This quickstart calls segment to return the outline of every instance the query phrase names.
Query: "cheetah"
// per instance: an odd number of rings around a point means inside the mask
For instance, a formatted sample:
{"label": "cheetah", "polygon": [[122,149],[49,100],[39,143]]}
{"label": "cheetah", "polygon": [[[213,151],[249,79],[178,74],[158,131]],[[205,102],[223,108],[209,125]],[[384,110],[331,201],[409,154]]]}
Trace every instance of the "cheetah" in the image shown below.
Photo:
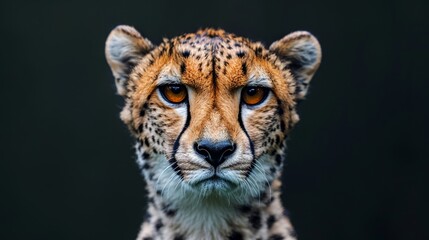
{"label": "cheetah", "polygon": [[267,49],[263,44],[217,29],[208,28],[169,39],[165,39],[157,46],[143,36],[133,27],[122,25],[115,28],[107,38],[105,52],[107,61],[114,75],[117,92],[125,101],[120,117],[136,140],[135,147],[138,165],[145,180],[148,194],[147,215],[137,236],[137,240],[226,239],[291,240],[297,238],[280,198],[282,169],[285,160],[286,136],[299,119],[296,109],[297,103],[305,98],[310,82],[321,61],[321,48],[316,38],[308,32],[300,31],[294,32],[273,43]]}

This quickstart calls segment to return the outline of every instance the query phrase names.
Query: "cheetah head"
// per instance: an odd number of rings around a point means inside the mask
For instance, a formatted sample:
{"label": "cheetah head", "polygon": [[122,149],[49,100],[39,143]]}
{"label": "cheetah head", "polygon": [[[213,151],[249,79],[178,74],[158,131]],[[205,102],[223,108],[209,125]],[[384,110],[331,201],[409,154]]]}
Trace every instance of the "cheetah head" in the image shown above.
{"label": "cheetah head", "polygon": [[246,201],[259,195],[280,175],[285,148],[285,139],[292,126],[297,122],[296,103],[305,97],[311,79],[318,67],[321,59],[321,51],[318,41],[309,32],[294,32],[275,42],[267,49],[262,44],[218,30],[208,29],[170,39],[165,39],[157,47],[130,26],[119,26],[110,33],[106,43],[106,57],[114,75],[118,93],[125,98],[125,105],[120,116],[137,140],[136,147],[138,162],[147,181],[149,188],[166,198],[175,199],[196,196],[200,198],[225,197],[229,200]]}

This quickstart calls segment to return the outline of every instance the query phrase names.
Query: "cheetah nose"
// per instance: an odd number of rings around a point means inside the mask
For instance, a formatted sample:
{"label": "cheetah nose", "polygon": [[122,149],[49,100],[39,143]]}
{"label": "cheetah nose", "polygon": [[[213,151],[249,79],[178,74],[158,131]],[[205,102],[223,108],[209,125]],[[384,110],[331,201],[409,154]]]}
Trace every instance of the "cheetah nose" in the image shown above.
{"label": "cheetah nose", "polygon": [[200,155],[209,163],[215,168],[223,163],[227,158],[229,156],[233,154],[236,148],[235,144],[229,140],[225,140],[217,142],[212,141],[207,139],[203,139],[194,143],[194,150]]}

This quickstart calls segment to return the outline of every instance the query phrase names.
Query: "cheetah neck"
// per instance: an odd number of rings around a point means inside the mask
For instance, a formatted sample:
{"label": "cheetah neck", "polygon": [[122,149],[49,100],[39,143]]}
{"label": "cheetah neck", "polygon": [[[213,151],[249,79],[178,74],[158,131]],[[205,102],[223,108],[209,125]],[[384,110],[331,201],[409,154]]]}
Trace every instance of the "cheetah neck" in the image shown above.
{"label": "cheetah neck", "polygon": [[[272,193],[266,192],[248,202],[243,201],[239,203],[215,195],[207,198],[197,199],[191,195],[179,201],[172,202],[165,199],[161,193],[148,185],[149,195],[149,200],[148,213],[141,234],[145,234],[146,231],[153,233],[156,232],[160,237],[160,239],[256,239],[255,236],[267,236],[275,221],[280,221],[284,219],[283,208],[281,204],[279,187],[275,188]],[[278,180],[274,180],[273,185],[280,185]],[[287,220],[285,226],[291,226]]]}

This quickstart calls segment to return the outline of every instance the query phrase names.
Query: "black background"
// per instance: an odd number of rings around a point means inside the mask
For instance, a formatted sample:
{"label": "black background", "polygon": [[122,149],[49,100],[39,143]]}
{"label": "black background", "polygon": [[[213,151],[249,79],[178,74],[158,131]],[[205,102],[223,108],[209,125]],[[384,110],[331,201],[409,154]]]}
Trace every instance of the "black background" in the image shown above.
{"label": "black background", "polygon": [[115,93],[113,78],[104,58],[104,42],[110,30],[120,23],[132,25],[157,44],[163,38],[194,31],[201,27],[218,27],[268,44],[295,30],[309,30],[320,40],[323,52],[322,64],[313,81],[308,98],[300,107],[301,121],[290,135],[284,199],[300,239],[338,240],[371,239],[428,239],[427,223],[428,155],[427,127],[428,117],[428,70],[429,42],[428,10],[422,1],[241,1],[111,1],[35,1],[1,1],[0,66],[1,206],[0,239],[135,239],[145,208],[144,183],[138,172],[128,131],[117,117],[123,102]]}

